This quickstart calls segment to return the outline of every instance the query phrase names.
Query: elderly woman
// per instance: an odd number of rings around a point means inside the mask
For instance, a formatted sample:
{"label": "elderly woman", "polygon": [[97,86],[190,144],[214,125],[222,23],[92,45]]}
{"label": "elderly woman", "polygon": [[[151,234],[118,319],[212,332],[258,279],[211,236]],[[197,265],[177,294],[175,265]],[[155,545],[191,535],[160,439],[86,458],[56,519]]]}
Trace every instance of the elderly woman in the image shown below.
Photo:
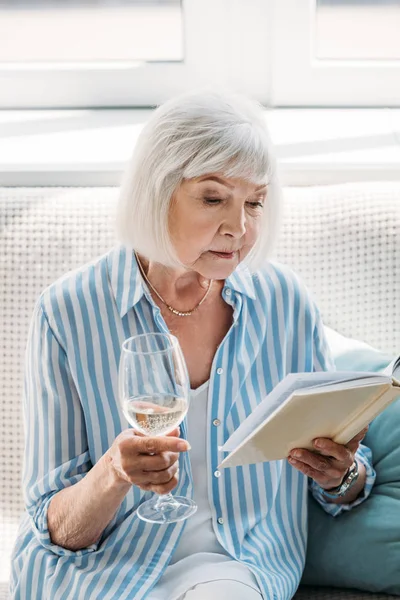
{"label": "elderly woman", "polygon": [[[119,244],[104,256],[58,280],[41,294],[35,309],[28,342],[24,402],[26,442],[23,482],[26,505],[12,559],[12,598],[24,600],[243,600],[288,600],[294,596],[303,572],[307,535],[307,491],[333,516],[356,506],[368,496],[375,478],[369,449],[360,444],[365,430],[344,447],[325,439],[311,452],[300,448],[285,460],[217,470],[221,457],[217,448],[287,373],[333,369],[320,314],[304,286],[290,269],[269,259],[278,227],[281,197],[272,148],[260,106],[237,95],[203,92],[175,98],[157,109],[143,129],[121,187],[118,212]],[[118,400],[118,366],[123,340],[143,332],[171,332],[178,338],[187,364],[192,393],[189,413],[179,429],[164,437],[142,437],[127,425]],[[163,526],[138,519],[137,507],[155,494],[172,492],[195,499],[199,510],[189,519]]]}

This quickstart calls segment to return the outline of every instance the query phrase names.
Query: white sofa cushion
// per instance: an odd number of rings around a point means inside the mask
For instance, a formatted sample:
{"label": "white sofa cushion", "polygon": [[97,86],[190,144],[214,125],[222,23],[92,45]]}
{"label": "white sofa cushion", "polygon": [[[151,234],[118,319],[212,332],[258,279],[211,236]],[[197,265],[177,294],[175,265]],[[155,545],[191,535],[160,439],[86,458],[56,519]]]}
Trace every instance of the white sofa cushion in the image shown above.
{"label": "white sofa cushion", "polygon": [[309,188],[286,188],[283,228],[276,255],[296,270],[313,292],[326,324],[349,337],[367,342],[372,346],[391,354],[399,353],[400,345],[400,182],[373,182]]}

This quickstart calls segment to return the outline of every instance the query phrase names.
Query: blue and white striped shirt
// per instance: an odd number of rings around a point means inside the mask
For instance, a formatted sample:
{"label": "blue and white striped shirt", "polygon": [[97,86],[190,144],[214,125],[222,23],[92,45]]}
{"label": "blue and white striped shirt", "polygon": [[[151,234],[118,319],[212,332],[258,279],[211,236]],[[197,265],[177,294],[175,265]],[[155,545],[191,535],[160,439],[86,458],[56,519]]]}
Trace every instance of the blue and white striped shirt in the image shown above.
{"label": "blue and white striped shirt", "polygon": [[[35,308],[27,346],[24,393],[25,452],[23,487],[26,507],[12,555],[11,595],[14,600],[112,600],[144,600],[165,570],[183,531],[184,522],[161,526],[143,522],[136,517],[137,505],[152,496],[133,485],[97,543],[78,551],[71,551],[51,543],[47,525],[47,511],[51,498],[60,490],[81,480],[112,444],[117,435],[129,426],[118,403],[118,368],[121,344],[128,337],[144,332],[167,331],[166,325],[141,276],[133,253],[122,246],[117,246],[104,256],[60,279],[43,292]],[[277,263],[269,263],[254,275],[241,266],[225,281],[222,297],[233,309],[233,324],[215,355],[210,374],[208,424],[208,483],[214,530],[220,543],[232,557],[246,565],[254,573],[264,599],[287,600],[295,593],[304,567],[307,531],[307,494],[309,489],[327,512],[334,516],[357,505],[369,495],[375,476],[368,447],[360,446],[358,457],[367,467],[367,482],[363,494],[350,505],[336,505],[325,503],[312,483],[285,460],[225,469],[219,478],[213,475],[221,458],[218,448],[283,377],[290,372],[333,369],[318,309],[304,286],[290,269]],[[180,455],[180,479],[174,494],[193,497],[193,485],[189,452]],[[181,425],[181,436],[186,437],[186,419]],[[220,419],[220,427],[213,424],[214,419]]]}

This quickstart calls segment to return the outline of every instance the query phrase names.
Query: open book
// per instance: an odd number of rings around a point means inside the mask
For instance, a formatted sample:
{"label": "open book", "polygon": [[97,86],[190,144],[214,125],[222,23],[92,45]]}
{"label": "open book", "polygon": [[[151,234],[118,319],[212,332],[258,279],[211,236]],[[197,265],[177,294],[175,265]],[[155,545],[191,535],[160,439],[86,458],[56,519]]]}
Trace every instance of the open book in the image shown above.
{"label": "open book", "polygon": [[219,463],[221,468],[282,459],[286,458],[294,447],[317,451],[312,443],[315,438],[320,437],[330,438],[337,443],[345,445],[400,395],[400,356],[387,367],[383,374],[344,371],[334,372],[293,373],[285,377],[241,424],[219,450],[230,453]]}

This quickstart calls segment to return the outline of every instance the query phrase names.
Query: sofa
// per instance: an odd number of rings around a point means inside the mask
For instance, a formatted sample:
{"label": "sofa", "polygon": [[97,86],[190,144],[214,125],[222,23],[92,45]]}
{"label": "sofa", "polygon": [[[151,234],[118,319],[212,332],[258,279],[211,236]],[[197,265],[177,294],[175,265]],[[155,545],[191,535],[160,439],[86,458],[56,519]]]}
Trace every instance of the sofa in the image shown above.
{"label": "sofa", "polygon": [[[21,410],[21,402],[24,350],[34,303],[41,291],[62,274],[106,252],[114,243],[113,219],[118,193],[117,187],[87,188],[48,188],[0,188],[0,195],[0,425],[1,429],[0,442],[1,471],[0,476],[0,600],[7,599],[7,580],[9,576],[9,559],[23,507],[20,479],[24,439]],[[400,334],[400,182],[369,182],[305,188],[285,188],[282,231],[275,255],[277,259],[290,265],[305,281],[315,298],[326,324],[347,336],[364,341],[389,354],[399,353]],[[363,591],[301,584],[295,600],[388,599],[396,596]]]}

